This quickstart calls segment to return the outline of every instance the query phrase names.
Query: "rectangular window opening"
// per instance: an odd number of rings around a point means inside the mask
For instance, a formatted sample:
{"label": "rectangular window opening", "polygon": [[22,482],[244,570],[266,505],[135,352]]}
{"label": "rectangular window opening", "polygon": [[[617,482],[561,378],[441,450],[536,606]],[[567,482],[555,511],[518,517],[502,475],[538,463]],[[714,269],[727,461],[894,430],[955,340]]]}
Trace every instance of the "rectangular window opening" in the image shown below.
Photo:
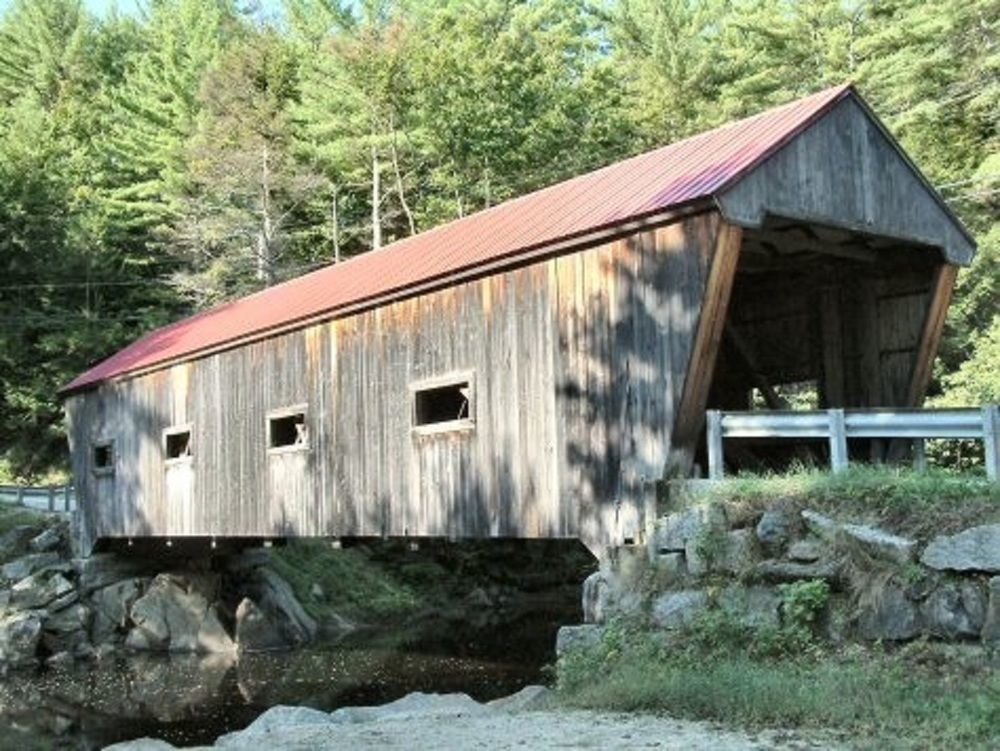
{"label": "rectangular window opening", "polygon": [[191,435],[190,429],[169,431],[165,437],[165,441],[166,459],[169,461],[187,459],[192,456]]}
{"label": "rectangular window opening", "polygon": [[471,388],[469,379],[446,384],[417,389],[415,393],[414,414],[414,423],[416,427],[437,425],[448,423],[471,421]]}
{"label": "rectangular window opening", "polygon": [[109,474],[113,472],[114,466],[114,451],[112,442],[108,441],[94,444],[93,449],[93,468],[95,473],[100,474]]}
{"label": "rectangular window opening", "polygon": [[273,416],[269,418],[269,449],[296,447],[306,447],[308,443],[308,434],[304,411]]}

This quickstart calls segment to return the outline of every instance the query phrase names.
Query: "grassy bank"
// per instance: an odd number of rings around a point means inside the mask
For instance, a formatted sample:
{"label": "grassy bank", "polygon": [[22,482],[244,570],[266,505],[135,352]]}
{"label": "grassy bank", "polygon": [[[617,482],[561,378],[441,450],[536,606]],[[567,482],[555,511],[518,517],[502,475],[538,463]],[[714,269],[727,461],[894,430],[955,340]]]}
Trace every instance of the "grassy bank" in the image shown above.
{"label": "grassy bank", "polygon": [[942,469],[917,472],[907,468],[865,465],[855,465],[842,472],[834,474],[814,468],[798,468],[784,474],[764,475],[745,474],[729,478],[725,481],[678,494],[680,501],[721,502],[735,510],[743,509],[749,516],[772,506],[808,507],[834,515],[873,522],[902,533],[916,535],[951,532],[970,525],[1000,521],[1000,484],[991,482],[982,474],[956,472]]}

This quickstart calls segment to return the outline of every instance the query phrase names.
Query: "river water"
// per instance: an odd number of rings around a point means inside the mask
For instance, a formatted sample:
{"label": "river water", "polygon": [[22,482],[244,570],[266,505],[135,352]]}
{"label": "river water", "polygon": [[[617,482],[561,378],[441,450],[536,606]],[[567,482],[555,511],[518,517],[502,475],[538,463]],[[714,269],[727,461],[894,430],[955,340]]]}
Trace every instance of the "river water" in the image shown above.
{"label": "river water", "polygon": [[545,666],[553,662],[556,631],[561,624],[579,622],[578,588],[569,587],[534,598],[527,606],[511,611],[476,613],[470,618],[445,620],[427,619],[404,627],[363,630],[339,641],[321,640],[309,648],[291,652],[228,656],[132,655],[63,670],[12,673],[0,680],[0,748],[27,751],[38,749],[94,749],[118,741],[147,736],[161,738],[179,746],[211,743],[220,734],[245,727],[264,710],[276,705],[305,705],[328,711],[344,706],[378,704],[397,699],[412,691],[466,693],[483,702],[545,680]]}

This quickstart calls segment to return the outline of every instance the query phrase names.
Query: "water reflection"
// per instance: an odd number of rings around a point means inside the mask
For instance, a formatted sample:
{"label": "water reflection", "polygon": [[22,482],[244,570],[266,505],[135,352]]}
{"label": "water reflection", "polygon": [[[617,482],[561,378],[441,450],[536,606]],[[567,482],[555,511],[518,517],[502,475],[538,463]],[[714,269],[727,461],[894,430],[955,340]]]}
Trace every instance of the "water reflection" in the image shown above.
{"label": "water reflection", "polygon": [[303,651],[240,656],[167,656],[135,655],[88,666],[10,675],[0,683],[0,747],[31,751],[36,748],[91,749],[124,739],[146,736],[159,737],[178,745],[210,743],[220,734],[244,727],[263,711],[274,704],[306,705],[329,711],[342,706],[384,703],[414,691],[464,691],[481,701],[502,696],[541,679],[542,666],[551,661],[556,628],[578,618],[575,596],[556,598],[509,619],[476,626],[466,621],[430,621],[401,630],[357,633],[339,642],[324,642]]}

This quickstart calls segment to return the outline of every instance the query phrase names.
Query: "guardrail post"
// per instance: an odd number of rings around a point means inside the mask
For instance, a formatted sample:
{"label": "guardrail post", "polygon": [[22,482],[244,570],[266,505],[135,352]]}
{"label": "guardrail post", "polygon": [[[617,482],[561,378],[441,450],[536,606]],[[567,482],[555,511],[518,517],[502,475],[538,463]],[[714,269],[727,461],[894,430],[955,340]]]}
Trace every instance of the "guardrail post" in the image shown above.
{"label": "guardrail post", "polygon": [[48,494],[47,498],[48,504],[48,512],[55,512],[55,503],[56,489],[53,485],[48,488]]}
{"label": "guardrail post", "polygon": [[846,435],[845,415],[843,409],[828,409],[830,435],[829,438],[831,470],[837,472],[846,469],[848,465],[848,457]]}
{"label": "guardrail post", "polygon": [[710,410],[707,412],[706,425],[708,464],[708,476],[710,480],[721,480],[724,472],[723,441],[721,412],[717,410]]}
{"label": "guardrail post", "polygon": [[68,513],[71,511],[71,486],[68,484],[64,486],[63,493],[64,511]]}
{"label": "guardrail post", "polygon": [[913,466],[916,471],[921,472],[925,472],[927,468],[926,449],[925,439],[919,438],[913,440]]}
{"label": "guardrail post", "polygon": [[16,504],[19,506],[25,506],[24,499],[24,487],[18,486],[16,490]]}
{"label": "guardrail post", "polygon": [[987,476],[994,481],[1000,480],[1000,408],[996,405],[987,405],[982,407],[984,453]]}

